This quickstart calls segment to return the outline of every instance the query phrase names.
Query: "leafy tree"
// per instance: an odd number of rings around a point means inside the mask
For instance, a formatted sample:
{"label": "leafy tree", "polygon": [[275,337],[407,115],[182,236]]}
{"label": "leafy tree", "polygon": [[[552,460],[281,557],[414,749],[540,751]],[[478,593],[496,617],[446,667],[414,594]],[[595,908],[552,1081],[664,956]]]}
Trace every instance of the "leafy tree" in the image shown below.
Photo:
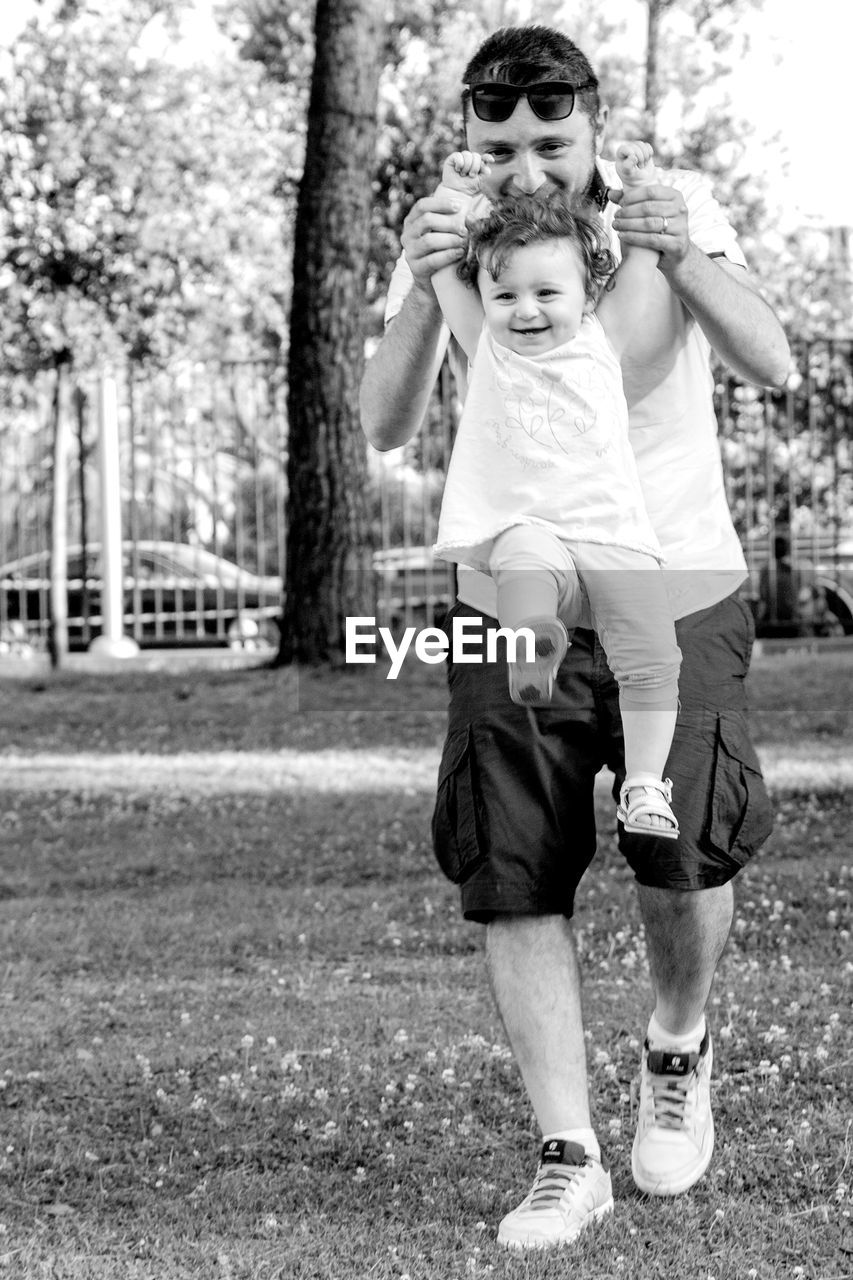
{"label": "leafy tree", "polygon": [[6,367],[25,369],[53,363],[57,352],[82,367],[123,355],[162,362],[175,352],[281,347],[285,325],[287,256],[282,234],[282,201],[275,185],[291,139],[274,97],[255,68],[235,60],[185,66],[146,55],[142,35],[154,16],[175,21],[189,0],[122,0],[106,9],[85,3],[64,6],[62,21],[31,23],[11,50],[9,75],[0,92],[0,187],[4,212],[0,226],[0,285],[3,302],[0,330]]}

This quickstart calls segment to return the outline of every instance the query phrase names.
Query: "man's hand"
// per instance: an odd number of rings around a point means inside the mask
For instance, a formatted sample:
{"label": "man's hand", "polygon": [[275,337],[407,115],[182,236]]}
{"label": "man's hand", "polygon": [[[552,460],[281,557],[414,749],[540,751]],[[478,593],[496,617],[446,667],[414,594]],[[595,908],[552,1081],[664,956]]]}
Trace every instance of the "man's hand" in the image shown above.
{"label": "man's hand", "polygon": [[464,216],[465,198],[460,195],[458,199],[446,194],[437,194],[420,199],[414,204],[403,224],[402,245],[414,278],[414,287],[432,294],[431,279],[435,272],[459,261],[464,255],[467,238]]}
{"label": "man's hand", "polygon": [[657,251],[661,256],[659,267],[664,274],[676,268],[687,256],[690,246],[687,208],[682,195],[677,189],[659,184],[627,187],[621,192],[610,189],[610,199],[622,206],[614,219],[613,226],[623,243]]}
{"label": "man's hand", "polygon": [[433,196],[421,199],[415,204],[403,224],[402,245],[417,288],[429,290],[432,277],[436,272],[459,261],[464,255],[468,235],[465,218],[470,203],[480,190],[480,178],[490,172],[490,156],[469,151],[453,152],[444,163],[440,185]]}

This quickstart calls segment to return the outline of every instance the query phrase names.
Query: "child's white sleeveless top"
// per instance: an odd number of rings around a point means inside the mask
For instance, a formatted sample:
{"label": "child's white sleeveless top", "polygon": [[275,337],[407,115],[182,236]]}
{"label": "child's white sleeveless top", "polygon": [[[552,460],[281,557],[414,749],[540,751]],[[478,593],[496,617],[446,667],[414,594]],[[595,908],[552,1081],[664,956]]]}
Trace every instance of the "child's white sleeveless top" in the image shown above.
{"label": "child's white sleeveless top", "polygon": [[435,549],[438,556],[478,568],[487,568],[490,549],[496,535],[516,524],[544,525],[565,539],[626,547],[662,559],[660,547],[645,509],[636,463],[628,438],[628,415],[619,362],[597,317],[586,314],[575,338],[560,347],[537,356],[522,356],[496,343],[484,326],[470,375],[469,386],[449,465]]}

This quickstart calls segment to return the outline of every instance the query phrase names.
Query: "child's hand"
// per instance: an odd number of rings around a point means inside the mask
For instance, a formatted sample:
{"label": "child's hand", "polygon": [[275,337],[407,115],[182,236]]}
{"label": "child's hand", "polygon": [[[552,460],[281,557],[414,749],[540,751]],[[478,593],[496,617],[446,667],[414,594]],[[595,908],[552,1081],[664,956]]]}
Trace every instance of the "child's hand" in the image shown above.
{"label": "child's hand", "polygon": [[617,144],[616,159],[616,169],[624,187],[633,187],[654,184],[656,172],[651,144],[640,141],[625,141]]}
{"label": "child's hand", "polygon": [[453,152],[443,164],[441,182],[444,187],[474,196],[480,192],[480,179],[491,172],[490,162],[493,157],[469,151]]}

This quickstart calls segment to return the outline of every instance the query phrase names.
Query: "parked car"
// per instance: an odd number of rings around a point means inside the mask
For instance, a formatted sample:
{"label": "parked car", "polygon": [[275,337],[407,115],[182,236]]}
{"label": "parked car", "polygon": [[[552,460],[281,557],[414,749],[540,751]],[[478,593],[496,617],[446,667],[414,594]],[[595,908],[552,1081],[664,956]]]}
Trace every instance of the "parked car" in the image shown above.
{"label": "parked car", "polygon": [[[279,633],[277,623],[282,607],[282,579],[276,576],[259,576],[210,551],[187,544],[164,541],[124,542],[124,631],[143,647],[224,644],[246,647],[278,644]],[[49,551],[41,551],[0,566],[0,637],[7,633],[20,639],[24,631],[29,643],[39,643],[46,637],[49,618]],[[94,543],[87,548],[85,569],[81,547],[69,548],[67,564],[69,647],[80,650],[101,633],[101,547]]]}

